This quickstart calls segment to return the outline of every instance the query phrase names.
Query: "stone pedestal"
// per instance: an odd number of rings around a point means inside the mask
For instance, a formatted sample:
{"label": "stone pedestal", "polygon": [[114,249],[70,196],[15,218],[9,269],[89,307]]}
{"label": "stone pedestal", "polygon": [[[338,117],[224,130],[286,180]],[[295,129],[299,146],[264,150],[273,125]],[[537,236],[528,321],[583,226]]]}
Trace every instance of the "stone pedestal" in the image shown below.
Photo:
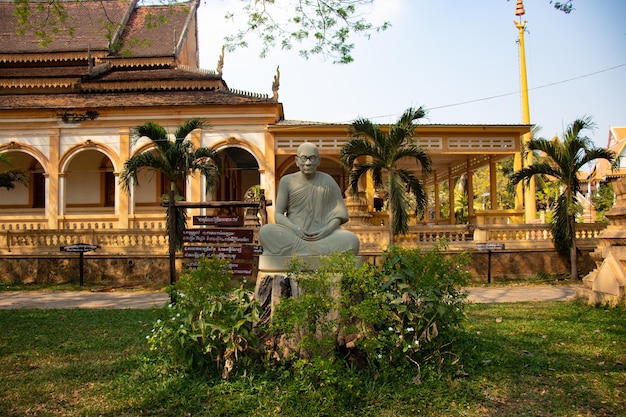
{"label": "stone pedestal", "polygon": [[577,289],[576,297],[586,299],[590,304],[605,303],[613,305],[626,302],[625,290],[626,286],[626,178],[620,178],[612,183],[616,194],[616,205],[605,215],[609,220],[609,226],[598,235],[599,244],[593,255],[599,267],[583,278],[584,287]]}
{"label": "stone pedestal", "polygon": [[342,226],[349,228],[352,227],[368,227],[372,226],[371,221],[372,215],[368,211],[368,202],[364,191],[360,191],[356,194],[351,193],[350,191],[345,191],[346,198],[344,199],[349,215],[349,221]]}
{"label": "stone pedestal", "polygon": [[[274,311],[275,307],[283,297],[297,297],[302,291],[298,284],[296,279],[289,276],[288,272],[290,263],[294,257],[290,256],[274,256],[260,255],[258,271],[254,295],[262,309],[262,313],[259,322],[266,323],[271,317]],[[306,266],[309,270],[316,270],[319,266],[319,262],[320,258],[316,256],[312,256],[303,258]],[[333,279],[333,287],[331,290],[331,295],[338,298],[340,293],[340,287],[341,277],[335,276]],[[361,262],[360,256],[357,262]]]}
{"label": "stone pedestal", "polygon": [[254,295],[261,308],[261,314],[259,318],[259,324],[265,324],[269,322],[274,312],[275,306],[279,303],[281,298],[286,297],[294,297],[298,296],[299,292],[298,286],[294,279],[288,277],[286,271],[278,272],[259,271],[256,282]]}

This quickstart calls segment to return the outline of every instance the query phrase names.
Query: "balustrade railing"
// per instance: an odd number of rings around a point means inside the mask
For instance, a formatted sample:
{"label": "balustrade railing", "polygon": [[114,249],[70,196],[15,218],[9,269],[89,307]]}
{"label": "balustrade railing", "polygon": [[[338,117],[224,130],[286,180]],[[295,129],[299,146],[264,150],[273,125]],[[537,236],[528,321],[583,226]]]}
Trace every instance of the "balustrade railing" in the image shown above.
{"label": "balustrade railing", "polygon": [[49,228],[49,222],[42,209],[32,212],[25,211],[18,214],[3,215],[0,224],[0,231],[9,230],[40,230]]}
{"label": "balustrade railing", "polygon": [[74,214],[69,214],[58,217],[56,225],[51,226],[49,218],[40,210],[27,211],[20,213],[9,213],[8,215],[4,213],[0,219],[0,231],[41,230],[49,229],[54,230],[60,229],[63,230],[99,230],[103,229],[110,230],[127,228],[134,229],[146,229],[165,230],[167,221],[165,213],[162,208],[160,213],[141,213],[128,216],[128,221],[122,221],[120,216],[112,213]]}
{"label": "balustrade railing", "polygon": [[140,214],[136,214],[129,218],[129,227],[133,229],[148,229],[165,230],[167,226],[167,218],[165,213],[144,213]]}
{"label": "balustrade railing", "polygon": [[162,230],[133,230],[129,229],[111,230],[96,229],[88,230],[58,229],[60,230],[41,230],[37,231],[25,230],[8,230],[0,233],[0,253],[9,254],[50,254],[59,252],[61,246],[84,243],[98,246],[98,252],[110,254],[126,254],[131,253],[136,254],[140,253],[149,254],[166,254],[168,241],[166,232]]}
{"label": "balustrade railing", "polygon": [[473,241],[473,227],[466,225],[430,225],[428,226],[415,226],[409,228],[409,232],[405,235],[401,235],[396,237],[395,241],[402,246],[413,246],[432,245],[443,239],[450,243],[470,242]]}
{"label": "balustrade railing", "polygon": [[[552,232],[549,224],[517,224],[513,225],[485,225],[477,227],[476,234],[476,240],[486,242],[500,242],[512,244],[527,242],[533,244],[544,244],[552,247]],[[580,248],[594,248],[597,244],[597,238],[599,234],[607,225],[603,223],[579,223],[575,225],[577,243]]]}
{"label": "balustrade railing", "polygon": [[[165,227],[153,227],[152,221],[146,218],[145,222],[148,227],[137,227],[130,229],[113,229],[106,227],[49,229],[19,228],[0,230],[0,254],[44,254],[58,252],[61,246],[79,243],[86,243],[99,246],[98,253],[115,254],[131,253],[136,254],[167,254],[168,239]],[[553,248],[552,240],[549,224],[519,224],[517,225],[484,225],[480,226],[448,225],[411,226],[408,234],[395,237],[395,243],[407,247],[428,247],[443,239],[447,241],[450,248],[461,250],[474,250],[477,242],[504,242],[507,249]],[[361,252],[365,254],[379,253],[387,247],[389,240],[387,227],[379,226],[360,226],[349,229],[359,237],[361,244]],[[576,235],[578,246],[585,249],[593,249],[597,244],[597,236],[607,225],[595,223],[576,224]],[[84,226],[90,222],[80,222]],[[153,224],[158,224],[156,217]]]}
{"label": "balustrade railing", "polygon": [[69,215],[59,218],[59,229],[66,230],[101,230],[110,229],[108,230],[119,228],[119,216],[113,214],[107,215],[96,214],[92,215]]}

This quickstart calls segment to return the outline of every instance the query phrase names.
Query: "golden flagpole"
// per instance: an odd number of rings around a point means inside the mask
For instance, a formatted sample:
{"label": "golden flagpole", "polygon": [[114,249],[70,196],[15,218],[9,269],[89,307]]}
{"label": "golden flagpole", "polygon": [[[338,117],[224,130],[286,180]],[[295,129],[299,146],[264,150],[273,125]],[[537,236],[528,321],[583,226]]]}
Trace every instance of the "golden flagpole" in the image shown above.
{"label": "golden flagpole", "polygon": [[[515,16],[519,16],[519,21],[513,21],[518,30],[519,38],[518,40],[519,44],[521,91],[522,123],[530,125],[530,116],[526,67],[524,36],[526,25],[526,21],[521,19],[525,12],[522,0],[517,0]],[[534,177],[530,181],[525,193],[518,187],[516,194],[516,208],[520,210],[520,206],[523,193],[524,199],[525,223],[530,223],[536,219],[536,189]],[[525,162],[525,166],[531,166],[533,163],[533,155],[529,151],[524,162],[521,152],[515,156],[514,169],[518,170],[522,168],[522,164]],[[525,147],[531,138],[531,132],[522,136],[522,145]]]}

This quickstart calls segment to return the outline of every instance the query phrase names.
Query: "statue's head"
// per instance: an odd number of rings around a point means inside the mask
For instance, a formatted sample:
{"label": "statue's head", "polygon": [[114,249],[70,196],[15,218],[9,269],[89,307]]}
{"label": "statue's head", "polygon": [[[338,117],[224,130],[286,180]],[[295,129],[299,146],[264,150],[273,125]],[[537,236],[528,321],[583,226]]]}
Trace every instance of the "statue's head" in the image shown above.
{"label": "statue's head", "polygon": [[302,173],[306,175],[314,174],[317,170],[320,163],[319,151],[316,145],[312,143],[306,142],[298,147],[297,154],[295,158],[296,164]]}

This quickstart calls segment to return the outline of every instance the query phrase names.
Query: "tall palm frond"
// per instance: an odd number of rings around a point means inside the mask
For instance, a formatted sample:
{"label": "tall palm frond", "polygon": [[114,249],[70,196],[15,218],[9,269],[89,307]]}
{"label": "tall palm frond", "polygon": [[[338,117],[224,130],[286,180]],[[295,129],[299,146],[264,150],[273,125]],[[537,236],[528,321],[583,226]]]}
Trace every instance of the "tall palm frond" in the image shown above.
{"label": "tall palm frond", "polygon": [[[9,190],[14,189],[16,184],[21,184],[28,187],[29,181],[29,175],[26,171],[19,169],[13,169],[15,170],[10,170],[0,173],[0,187]],[[0,163],[3,163],[7,165],[12,166],[12,158],[5,153],[0,153]]]}
{"label": "tall palm frond", "polygon": [[575,237],[575,230],[570,225],[572,214],[578,211],[575,205],[577,205],[576,201],[570,200],[567,194],[561,194],[557,199],[555,207],[555,212],[553,216],[553,227],[551,228],[555,247],[559,253],[568,255],[571,248],[571,243]]}
{"label": "tall palm frond", "polygon": [[1,173],[0,174],[0,187],[5,188],[8,190],[14,189],[16,184],[21,184],[28,187],[29,181],[29,177],[28,173],[22,170],[11,170]]}
{"label": "tall palm frond", "polygon": [[198,118],[193,118],[188,120],[178,127],[175,132],[175,137],[177,141],[184,141],[187,136],[193,131],[206,126],[205,122]]}
{"label": "tall palm frond", "polygon": [[[120,175],[120,183],[122,188],[128,192],[131,184],[139,185],[138,174],[143,170],[150,170],[161,173],[170,181],[171,191],[178,192],[176,184],[184,184],[188,175],[198,172],[204,176],[206,181],[206,191],[208,192],[218,185],[222,167],[221,160],[217,151],[206,147],[195,148],[192,142],[187,137],[196,129],[209,126],[200,119],[195,118],[187,121],[176,128],[173,141],[169,139],[166,129],[154,122],[149,121],[132,129],[133,144],[142,137],[148,138],[154,144],[154,149],[133,155],[125,162],[124,167]],[[186,210],[177,207],[174,213],[168,213],[168,218],[172,215],[176,215],[176,247],[180,248],[182,244],[182,231],[186,224],[187,215]]]}
{"label": "tall palm frond", "polygon": [[577,173],[586,165],[598,159],[605,159],[612,163],[615,157],[614,153],[604,148],[595,148],[588,137],[582,136],[582,132],[587,129],[593,129],[595,125],[590,117],[586,116],[575,120],[569,125],[563,135],[562,141],[539,138],[534,138],[528,143],[527,150],[541,152],[540,162],[524,168],[514,173],[511,178],[512,184],[528,183],[532,177],[541,175],[561,183],[563,190],[557,201],[551,224],[552,235],[556,249],[563,254],[569,253],[571,266],[571,279],[577,279],[577,258],[575,236],[575,219],[580,210],[580,206],[575,196],[581,189],[581,183]]}
{"label": "tall palm frond", "polygon": [[408,194],[413,194],[417,203],[416,212],[424,210],[426,198],[422,181],[410,170],[399,168],[399,161],[413,158],[424,174],[430,173],[431,167],[431,161],[429,155],[415,142],[415,121],[424,117],[427,112],[421,107],[417,109],[410,108],[405,111],[395,124],[391,125],[385,133],[380,126],[367,119],[361,118],[355,120],[349,128],[350,140],[345,144],[340,153],[340,159],[343,166],[350,170],[349,179],[352,192],[358,191],[358,185],[361,178],[368,173],[372,176],[372,182],[376,188],[385,186],[383,179],[386,173],[387,180],[390,244],[393,244],[394,235],[407,233],[408,229],[410,201]]}
{"label": "tall palm frond", "polygon": [[219,152],[211,148],[202,147],[195,150],[189,163],[191,171],[197,171],[204,176],[206,183],[206,190],[207,192],[217,187],[223,167],[222,160],[219,154]]}
{"label": "tall palm frond", "polygon": [[121,188],[125,191],[129,191],[130,184],[140,185],[138,177],[138,173],[143,169],[164,173],[169,170],[169,165],[165,159],[161,155],[148,152],[143,152],[133,156],[126,161],[123,169],[120,175],[120,182]]}

